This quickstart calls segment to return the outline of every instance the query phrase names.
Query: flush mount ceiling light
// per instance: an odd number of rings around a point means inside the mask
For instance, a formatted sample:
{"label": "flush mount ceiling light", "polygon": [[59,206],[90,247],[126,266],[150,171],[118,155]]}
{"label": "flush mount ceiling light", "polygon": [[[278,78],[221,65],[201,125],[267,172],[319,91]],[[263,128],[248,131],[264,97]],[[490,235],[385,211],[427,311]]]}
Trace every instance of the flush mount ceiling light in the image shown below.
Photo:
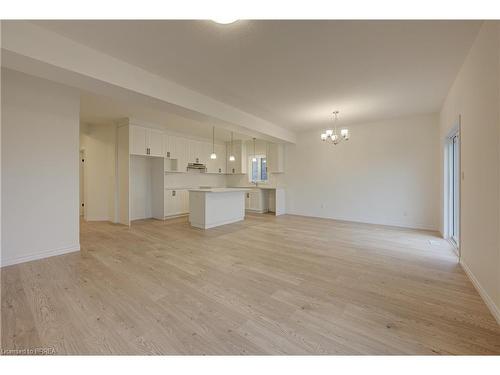
{"label": "flush mount ceiling light", "polygon": [[334,118],[334,129],[329,129],[320,135],[322,141],[330,141],[335,145],[339,143],[340,141],[345,140],[347,141],[350,137],[350,133],[348,129],[343,127],[340,131],[340,135],[337,131],[338,116],[339,112],[339,111],[335,111],[333,112]]}
{"label": "flush mount ceiling light", "polygon": [[238,19],[233,17],[220,17],[212,19],[213,22],[220,24],[230,24],[235,22],[239,20]]}
{"label": "flush mount ceiling light", "polygon": [[214,160],[218,157],[217,156],[215,152],[215,126],[213,126],[213,133],[212,145],[213,147],[211,156],[210,154],[210,159]]}

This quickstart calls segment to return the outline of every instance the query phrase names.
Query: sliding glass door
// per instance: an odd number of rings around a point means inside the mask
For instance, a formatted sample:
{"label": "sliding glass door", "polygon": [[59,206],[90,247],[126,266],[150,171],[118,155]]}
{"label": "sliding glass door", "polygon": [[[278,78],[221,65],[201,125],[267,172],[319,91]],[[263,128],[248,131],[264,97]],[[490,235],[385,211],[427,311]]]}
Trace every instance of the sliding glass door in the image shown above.
{"label": "sliding glass door", "polygon": [[460,182],[460,154],[459,156],[460,149],[459,134],[458,132],[450,136],[448,150],[448,171],[449,199],[448,232],[450,238],[458,248],[459,242],[459,229],[460,227],[459,222],[460,214],[459,216],[460,202],[459,190]]}

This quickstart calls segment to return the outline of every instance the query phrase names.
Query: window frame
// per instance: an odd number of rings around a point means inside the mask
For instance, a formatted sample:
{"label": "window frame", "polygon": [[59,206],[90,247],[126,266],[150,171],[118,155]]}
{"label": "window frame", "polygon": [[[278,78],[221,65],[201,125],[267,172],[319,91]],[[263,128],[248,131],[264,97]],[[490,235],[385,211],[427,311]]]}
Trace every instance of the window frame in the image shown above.
{"label": "window frame", "polygon": [[[267,164],[267,155],[263,154],[259,154],[257,155],[253,155],[248,157],[248,171],[247,176],[250,183],[259,183],[263,184],[268,183],[269,179]],[[254,163],[252,160],[254,157],[257,158],[257,179],[253,179],[254,171]],[[265,162],[265,175],[266,179],[264,180],[262,179],[263,169],[263,165]]]}

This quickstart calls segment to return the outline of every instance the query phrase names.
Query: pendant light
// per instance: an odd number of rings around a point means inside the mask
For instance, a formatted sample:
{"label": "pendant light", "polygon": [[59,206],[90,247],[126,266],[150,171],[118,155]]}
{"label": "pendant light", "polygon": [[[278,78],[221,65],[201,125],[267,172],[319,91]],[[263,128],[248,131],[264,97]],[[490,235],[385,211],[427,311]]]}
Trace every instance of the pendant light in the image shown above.
{"label": "pendant light", "polygon": [[255,142],[256,144],[256,138],[253,138],[253,155],[252,162],[256,162],[257,161],[256,154],[256,147]]}
{"label": "pendant light", "polygon": [[213,126],[213,130],[212,145],[212,154],[210,155],[210,159],[214,160],[218,157],[217,156],[215,152],[215,126]]}
{"label": "pendant light", "polygon": [[231,132],[231,136],[230,149],[230,153],[229,160],[230,162],[234,162],[235,161],[235,157],[233,153],[233,132]]}

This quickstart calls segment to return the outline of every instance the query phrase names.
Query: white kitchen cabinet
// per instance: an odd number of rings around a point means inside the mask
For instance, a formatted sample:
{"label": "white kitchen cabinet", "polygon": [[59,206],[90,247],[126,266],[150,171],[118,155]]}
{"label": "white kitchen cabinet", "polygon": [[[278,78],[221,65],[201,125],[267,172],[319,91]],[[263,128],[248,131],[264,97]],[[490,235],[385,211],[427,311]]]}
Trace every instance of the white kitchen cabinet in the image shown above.
{"label": "white kitchen cabinet", "polygon": [[134,125],[130,125],[130,154],[148,156],[154,156],[163,157],[163,134],[160,130],[147,128]]}
{"label": "white kitchen cabinet", "polygon": [[267,169],[268,173],[284,173],[284,144],[269,143],[267,149],[267,156],[266,154],[267,159],[266,164],[267,162]]}
{"label": "white kitchen cabinet", "polygon": [[191,163],[201,163],[202,144],[203,143],[198,141],[192,140],[188,140],[188,162]]}
{"label": "white kitchen cabinet", "polygon": [[212,153],[213,147],[212,148],[212,143],[204,142],[199,142],[201,143],[201,147],[199,159],[200,159],[200,163],[207,165],[210,163],[216,164],[214,163],[217,162],[209,158]]}
{"label": "white kitchen cabinet", "polygon": [[[207,153],[208,157],[206,163],[208,173],[218,173],[222,174],[225,173],[226,167],[226,162],[225,145],[215,144],[215,147],[212,147],[212,144],[208,144],[205,149],[205,153]],[[216,159],[210,159],[210,156],[214,149],[217,157]]]}
{"label": "white kitchen cabinet", "polygon": [[147,134],[149,153],[150,157],[151,156],[163,157],[163,132],[159,130],[155,129],[148,129]]}
{"label": "white kitchen cabinet", "polygon": [[216,163],[216,173],[222,173],[222,174],[226,173],[226,149],[225,145],[216,144],[215,147],[216,152],[217,156]]}
{"label": "white kitchen cabinet", "polygon": [[187,171],[188,159],[188,140],[186,139],[181,137],[177,137],[175,148],[174,147],[175,151],[177,160],[177,171],[180,172],[185,172]]}
{"label": "white kitchen cabinet", "polygon": [[177,159],[176,147],[177,139],[178,137],[168,134],[164,134],[163,138],[164,150],[164,157],[166,158],[173,159]]}
{"label": "white kitchen cabinet", "polygon": [[143,127],[133,126],[129,126],[130,144],[130,154],[139,155],[147,155],[147,129]]}
{"label": "white kitchen cabinet", "polygon": [[184,138],[176,136],[165,134],[163,138],[164,150],[164,157],[170,160],[168,164],[170,168],[168,170],[180,172],[186,172],[188,161],[188,140]]}
{"label": "white kitchen cabinet", "polygon": [[164,203],[165,217],[169,217],[183,215],[187,214],[189,211],[189,197],[188,190],[184,189],[165,189],[165,201]]}
{"label": "white kitchen cabinet", "polygon": [[245,209],[251,211],[262,213],[267,211],[267,205],[264,196],[265,192],[261,189],[253,189],[250,191],[246,192],[245,201]]}
{"label": "white kitchen cabinet", "polygon": [[[226,142],[227,169],[225,173],[232,174],[245,174],[247,171],[247,155],[246,146],[245,142],[239,141],[233,141],[233,149],[231,153],[231,146],[230,142]],[[235,161],[229,161],[229,157],[232,153],[235,157]]]}

